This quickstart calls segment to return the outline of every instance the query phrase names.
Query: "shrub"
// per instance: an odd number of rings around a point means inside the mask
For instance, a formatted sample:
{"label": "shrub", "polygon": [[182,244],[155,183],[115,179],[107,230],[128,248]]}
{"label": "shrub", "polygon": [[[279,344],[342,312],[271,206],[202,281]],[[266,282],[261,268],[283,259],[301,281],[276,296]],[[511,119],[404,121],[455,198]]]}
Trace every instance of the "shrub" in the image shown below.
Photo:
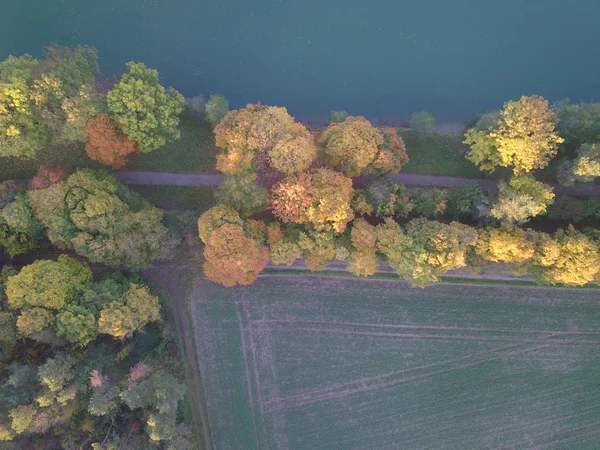
{"label": "shrub", "polygon": [[412,134],[419,138],[427,138],[432,136],[436,133],[435,122],[433,115],[426,111],[423,111],[412,114],[409,124],[410,130]]}
{"label": "shrub", "polygon": [[342,110],[331,110],[329,114],[327,123],[329,124],[334,123],[339,123],[344,122],[349,115],[346,111]]}
{"label": "shrub", "polygon": [[216,95],[212,94],[209,98],[204,107],[206,117],[210,124],[214,127],[225,117],[229,110],[229,103],[227,99],[222,95]]}

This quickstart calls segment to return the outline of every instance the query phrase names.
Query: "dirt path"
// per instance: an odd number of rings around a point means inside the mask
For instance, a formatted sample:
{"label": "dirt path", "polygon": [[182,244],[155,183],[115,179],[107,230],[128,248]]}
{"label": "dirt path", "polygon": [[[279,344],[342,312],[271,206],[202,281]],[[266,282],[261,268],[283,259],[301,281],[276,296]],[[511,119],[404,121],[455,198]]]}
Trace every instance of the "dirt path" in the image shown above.
{"label": "dirt path", "polygon": [[[199,186],[203,185],[212,186],[220,184],[224,179],[224,175],[218,174],[194,173],[143,172],[136,172],[116,171],[115,175],[119,181],[125,184],[144,185],[166,185],[189,186]],[[466,185],[478,181],[485,189],[497,189],[498,180],[475,179],[456,177],[452,177],[418,174],[399,173],[387,176],[396,183],[411,186],[424,186],[447,187]],[[600,185],[580,187],[568,187],[553,183],[546,183],[554,188],[554,193],[578,196],[600,196]],[[355,188],[375,178],[371,176],[363,176],[354,179]]]}
{"label": "dirt path", "polygon": [[186,297],[185,286],[186,281],[182,275],[188,267],[179,265],[156,263],[143,273],[144,277],[150,280],[166,293],[170,302],[172,314],[180,337],[179,341],[184,365],[190,405],[197,435],[199,439],[204,441],[204,448],[209,450],[213,448],[210,428],[208,424],[204,391],[197,362],[197,355],[194,340],[194,332],[190,324],[190,315]]}

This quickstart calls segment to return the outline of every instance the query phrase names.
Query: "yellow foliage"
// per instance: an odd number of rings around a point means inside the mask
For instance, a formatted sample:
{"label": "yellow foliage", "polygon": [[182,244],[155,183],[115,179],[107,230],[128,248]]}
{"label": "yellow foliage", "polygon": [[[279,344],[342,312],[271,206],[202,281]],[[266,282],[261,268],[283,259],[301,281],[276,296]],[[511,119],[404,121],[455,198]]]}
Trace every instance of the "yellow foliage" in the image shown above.
{"label": "yellow foliage", "polygon": [[348,116],[342,123],[335,122],[331,123],[319,138],[319,143],[322,147],[326,156],[334,169],[343,171],[348,176],[358,176],[361,171],[374,162],[379,153],[379,147],[384,143],[384,139],[380,131],[372,126],[370,122],[363,117]]}
{"label": "yellow foliage", "polygon": [[523,230],[518,228],[499,229],[493,228],[488,228],[479,233],[479,240],[476,249],[476,253],[488,261],[512,263],[522,263],[528,261],[533,257],[535,249],[534,244]]}

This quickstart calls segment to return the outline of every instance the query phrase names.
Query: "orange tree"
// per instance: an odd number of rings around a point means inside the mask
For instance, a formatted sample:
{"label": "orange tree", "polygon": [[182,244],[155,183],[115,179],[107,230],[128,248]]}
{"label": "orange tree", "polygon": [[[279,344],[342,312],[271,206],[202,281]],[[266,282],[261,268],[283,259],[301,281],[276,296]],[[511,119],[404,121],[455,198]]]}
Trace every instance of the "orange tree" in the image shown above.
{"label": "orange tree", "polygon": [[331,170],[321,168],[309,173],[289,176],[275,186],[272,191],[269,206],[275,216],[285,222],[311,225],[318,231],[328,231],[332,230],[338,233],[343,232],[347,224],[353,219],[354,214],[350,206],[354,192],[351,179],[346,177],[342,174]]}
{"label": "orange tree", "polygon": [[128,154],[139,152],[136,142],[129,139],[118,129],[107,114],[101,114],[96,117],[88,121],[85,128],[85,132],[88,138],[88,141],[85,148],[90,159],[95,160],[114,169],[118,169],[124,166],[128,161]]}
{"label": "orange tree", "polygon": [[352,274],[368,277],[376,273],[377,269],[376,238],[375,227],[362,218],[358,218],[353,222],[351,232],[351,241],[353,249],[350,253],[350,262],[349,269]]}
{"label": "orange tree", "polygon": [[265,267],[269,257],[269,252],[267,248],[258,244],[255,240],[247,237],[242,226],[228,223],[215,229],[210,235],[206,243],[204,251],[204,274],[211,280],[227,287],[237,284],[244,285],[251,284]]}

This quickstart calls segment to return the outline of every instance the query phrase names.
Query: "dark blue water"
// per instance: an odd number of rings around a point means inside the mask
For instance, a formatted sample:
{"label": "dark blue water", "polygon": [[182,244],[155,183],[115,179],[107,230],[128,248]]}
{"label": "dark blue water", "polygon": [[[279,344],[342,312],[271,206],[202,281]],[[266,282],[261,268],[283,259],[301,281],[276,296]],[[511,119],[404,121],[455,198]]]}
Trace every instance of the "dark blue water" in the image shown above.
{"label": "dark blue water", "polygon": [[400,119],[417,110],[428,109],[441,120],[463,120],[525,94],[538,93],[554,101],[568,96],[573,100],[600,100],[600,0],[213,0],[0,0],[0,57],[27,52],[40,57],[42,46],[54,41],[63,45],[88,44],[98,48],[104,73],[121,71],[126,60],[139,60],[158,69],[164,82],[177,88],[186,96],[212,92],[225,94],[235,108],[255,101],[287,106],[291,113],[303,119],[324,117],[330,109],[343,109],[375,119]]}

